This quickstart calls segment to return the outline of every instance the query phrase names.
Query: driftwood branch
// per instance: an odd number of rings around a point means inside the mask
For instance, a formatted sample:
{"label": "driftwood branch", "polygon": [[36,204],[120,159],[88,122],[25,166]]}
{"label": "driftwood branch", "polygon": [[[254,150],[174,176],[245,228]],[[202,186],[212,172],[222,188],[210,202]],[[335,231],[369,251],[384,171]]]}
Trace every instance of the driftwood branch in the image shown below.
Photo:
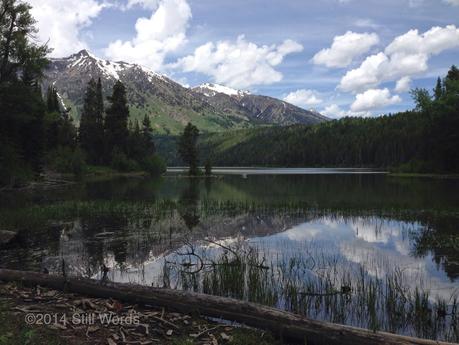
{"label": "driftwood branch", "polygon": [[234,321],[250,326],[270,331],[286,339],[297,341],[303,344],[321,344],[364,345],[369,344],[410,345],[446,345],[447,343],[403,336],[382,332],[374,332],[363,329],[314,320],[277,309],[233,299],[183,291],[149,287],[120,283],[108,283],[103,285],[97,281],[86,279],[67,278],[32,272],[0,269],[0,280],[9,282],[14,281],[19,282],[27,286],[41,286],[101,298],[112,298],[130,303],[161,306],[170,308],[183,313],[197,312],[202,315]]}

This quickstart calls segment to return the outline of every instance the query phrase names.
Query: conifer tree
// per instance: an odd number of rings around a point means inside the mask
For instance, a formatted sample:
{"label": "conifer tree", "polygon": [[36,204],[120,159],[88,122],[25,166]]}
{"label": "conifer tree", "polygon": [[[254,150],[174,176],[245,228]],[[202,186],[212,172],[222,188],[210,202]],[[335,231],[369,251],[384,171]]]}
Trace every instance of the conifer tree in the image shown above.
{"label": "conifer tree", "polygon": [[142,131],[143,139],[145,146],[146,153],[147,155],[151,155],[155,153],[156,149],[151,135],[152,130],[151,123],[150,119],[146,113],[142,122]]}
{"label": "conifer tree", "polygon": [[443,92],[443,87],[442,82],[440,77],[438,77],[437,80],[436,86],[434,89],[434,99],[437,101],[441,99],[443,95],[444,91]]}
{"label": "conifer tree", "polygon": [[103,156],[104,152],[104,105],[102,85],[100,77],[99,76],[96,88],[96,99],[95,112],[94,145],[93,149],[97,158],[97,163],[102,163]]}
{"label": "conifer tree", "polygon": [[95,121],[96,92],[96,84],[92,77],[88,84],[85,93],[84,100],[83,109],[81,114],[79,132],[79,141],[81,146],[87,153],[92,161],[92,138]]}
{"label": "conifer tree", "polygon": [[31,168],[36,172],[41,168],[42,162],[44,142],[44,120],[46,109],[39,87],[44,68],[48,62],[46,55],[49,51],[46,45],[39,46],[30,41],[29,37],[35,32],[34,21],[30,13],[30,4],[17,0],[0,0],[0,138],[0,185],[7,184],[14,184],[15,178]]}
{"label": "conifer tree", "polygon": [[112,96],[109,97],[110,105],[106,110],[105,127],[105,132],[107,152],[110,156],[112,151],[115,149],[126,154],[127,150],[127,141],[129,133],[128,128],[129,109],[127,104],[126,91],[125,87],[121,81],[117,81],[114,86]]}
{"label": "conifer tree", "polygon": [[189,175],[198,175],[198,162],[199,164],[198,153],[197,142],[199,135],[199,131],[197,127],[190,123],[188,123],[184,130],[184,131],[178,142],[178,151],[182,159],[185,163],[189,165]]}
{"label": "conifer tree", "polygon": [[96,164],[100,163],[103,155],[104,134],[103,119],[103,107],[102,88],[100,78],[97,83],[92,78],[89,82],[85,94],[83,109],[80,122],[79,137],[80,144],[87,154],[90,162]]}

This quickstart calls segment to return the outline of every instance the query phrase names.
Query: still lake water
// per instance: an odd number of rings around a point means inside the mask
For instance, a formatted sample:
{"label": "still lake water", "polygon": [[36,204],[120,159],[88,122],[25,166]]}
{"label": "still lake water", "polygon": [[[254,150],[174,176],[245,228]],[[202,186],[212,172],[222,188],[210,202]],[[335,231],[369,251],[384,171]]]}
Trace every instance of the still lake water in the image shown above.
{"label": "still lake water", "polygon": [[101,265],[111,268],[106,278],[115,281],[193,290],[244,299],[279,307],[319,319],[429,338],[459,341],[459,329],[456,313],[459,294],[459,179],[399,178],[362,169],[244,169],[214,169],[220,177],[205,179],[188,179],[172,173],[158,180],[136,178],[89,182],[48,191],[3,193],[0,202],[0,227],[20,231],[13,243],[0,247],[0,266],[18,269],[46,270],[59,275],[64,264],[69,274],[102,279]]}

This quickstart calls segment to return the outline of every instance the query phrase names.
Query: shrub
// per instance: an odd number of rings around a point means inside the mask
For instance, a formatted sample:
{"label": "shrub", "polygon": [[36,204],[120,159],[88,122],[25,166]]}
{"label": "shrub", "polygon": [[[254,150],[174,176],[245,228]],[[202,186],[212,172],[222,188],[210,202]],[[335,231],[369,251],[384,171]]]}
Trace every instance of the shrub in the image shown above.
{"label": "shrub", "polygon": [[32,169],[26,164],[14,146],[7,143],[0,143],[0,187],[18,187],[23,185],[34,178],[34,174]]}
{"label": "shrub", "polygon": [[408,162],[400,165],[395,169],[396,172],[405,173],[418,173],[435,172],[436,170],[434,166],[430,163],[425,161],[417,160],[412,160]]}
{"label": "shrub", "polygon": [[153,176],[157,176],[161,175],[166,172],[167,169],[165,161],[158,155],[156,154],[146,158],[142,163],[142,168],[146,171],[151,175]]}
{"label": "shrub", "polygon": [[139,167],[138,163],[134,160],[127,157],[127,155],[123,152],[117,149],[113,150],[112,155],[111,166],[115,169],[122,172],[126,172],[140,170]]}
{"label": "shrub", "polygon": [[71,173],[77,176],[81,176],[85,172],[87,168],[85,156],[82,150],[78,148],[73,149],[67,146],[65,147],[59,147],[49,153],[47,159],[48,165],[51,169],[56,171],[60,173]]}

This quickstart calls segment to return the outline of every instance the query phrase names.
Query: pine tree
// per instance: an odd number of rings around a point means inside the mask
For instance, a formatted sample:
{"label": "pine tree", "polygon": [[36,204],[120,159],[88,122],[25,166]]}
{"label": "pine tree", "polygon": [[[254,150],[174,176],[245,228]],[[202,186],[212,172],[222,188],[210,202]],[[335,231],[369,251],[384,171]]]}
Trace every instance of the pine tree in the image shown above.
{"label": "pine tree", "polygon": [[34,21],[30,13],[31,6],[26,3],[18,0],[0,0],[0,144],[0,185],[7,184],[14,184],[17,177],[25,174],[32,169],[37,172],[41,169],[45,139],[44,134],[44,121],[46,109],[39,87],[44,68],[48,62],[46,55],[49,51],[46,45],[39,46],[30,41],[29,37],[35,32]]}
{"label": "pine tree", "polygon": [[95,134],[94,141],[94,147],[93,145],[94,152],[97,158],[96,161],[98,163],[102,163],[104,152],[104,106],[103,93],[101,80],[99,77],[96,88],[95,111],[94,136]]}
{"label": "pine tree", "polygon": [[152,155],[154,154],[156,150],[154,142],[153,142],[151,133],[152,131],[151,123],[150,119],[146,113],[142,122],[142,130],[143,140],[145,145],[146,155]]}
{"label": "pine tree", "polygon": [[446,79],[451,80],[459,81],[459,70],[454,64],[450,69],[447,74]]}
{"label": "pine tree", "polygon": [[85,95],[83,109],[80,122],[79,137],[81,147],[85,150],[91,163],[98,164],[102,162],[104,142],[103,107],[102,88],[100,78],[97,84],[92,78],[88,84]]}
{"label": "pine tree", "polygon": [[92,139],[94,128],[95,123],[96,101],[96,84],[93,78],[89,81],[85,92],[83,108],[80,120],[79,135],[79,141],[82,148],[88,155],[91,162],[94,158],[93,151],[93,143]]}
{"label": "pine tree", "polygon": [[198,165],[199,161],[197,143],[199,135],[199,131],[197,127],[190,123],[188,123],[184,130],[184,131],[178,142],[178,151],[182,159],[185,163],[189,165],[189,175],[198,175]]}
{"label": "pine tree", "polygon": [[49,86],[47,90],[47,108],[48,112],[52,112],[54,111],[53,106],[53,96],[52,94],[53,90],[51,86]]}
{"label": "pine tree", "polygon": [[108,98],[111,103],[106,112],[105,124],[106,142],[107,152],[110,156],[112,151],[115,149],[126,154],[127,150],[127,141],[129,133],[128,128],[129,109],[127,104],[126,91],[125,87],[120,80],[114,84],[112,96]]}
{"label": "pine tree", "polygon": [[444,92],[442,82],[440,77],[438,77],[437,81],[436,86],[433,91],[434,91],[434,99],[437,101],[441,99],[443,95]]}

